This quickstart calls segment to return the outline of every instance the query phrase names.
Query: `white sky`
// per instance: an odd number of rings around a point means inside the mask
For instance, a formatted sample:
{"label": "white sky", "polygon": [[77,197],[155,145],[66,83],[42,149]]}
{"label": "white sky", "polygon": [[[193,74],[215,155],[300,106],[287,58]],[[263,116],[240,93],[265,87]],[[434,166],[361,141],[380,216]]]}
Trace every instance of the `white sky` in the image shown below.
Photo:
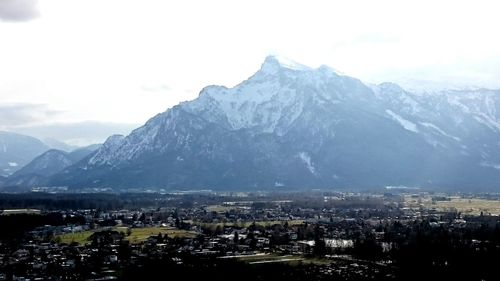
{"label": "white sky", "polygon": [[[141,123],[181,101],[194,99],[203,87],[210,84],[235,85],[256,72],[267,54],[278,54],[311,66],[326,64],[344,73],[369,82],[395,81],[408,83],[419,80],[500,88],[500,2],[496,1],[292,1],[237,1],[233,0],[223,1],[72,0],[39,0],[38,5],[39,17],[28,21],[0,21],[0,106],[15,107],[19,105],[34,104],[50,110],[15,126],[31,125],[35,123],[74,122],[89,120],[124,123]],[[0,120],[0,128],[11,126]]]}

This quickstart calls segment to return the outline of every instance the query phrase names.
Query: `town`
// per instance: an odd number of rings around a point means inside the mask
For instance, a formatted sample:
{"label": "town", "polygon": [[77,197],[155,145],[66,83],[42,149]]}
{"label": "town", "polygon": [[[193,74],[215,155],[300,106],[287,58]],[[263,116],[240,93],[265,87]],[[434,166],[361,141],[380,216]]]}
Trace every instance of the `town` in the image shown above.
{"label": "town", "polygon": [[0,194],[0,230],[0,280],[133,280],[141,278],[156,279],[160,276],[178,276],[227,280],[236,278],[246,280],[407,280],[427,278],[465,278],[469,280],[495,280],[495,263],[500,259],[500,195],[447,194],[394,188],[378,193],[336,192],[255,193],[191,192],[166,193],[68,194],[29,193],[25,194]]}

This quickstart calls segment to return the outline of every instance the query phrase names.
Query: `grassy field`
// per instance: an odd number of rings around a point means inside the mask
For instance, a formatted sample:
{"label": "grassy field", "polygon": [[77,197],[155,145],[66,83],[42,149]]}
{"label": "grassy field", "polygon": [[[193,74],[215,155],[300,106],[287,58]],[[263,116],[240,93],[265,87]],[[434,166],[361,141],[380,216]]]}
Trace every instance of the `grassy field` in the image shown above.
{"label": "grassy field", "polygon": [[230,211],[239,208],[235,206],[231,206],[213,205],[209,205],[211,206],[207,206],[206,210],[208,211],[206,212],[213,212],[222,213]]}
{"label": "grassy field", "polygon": [[[193,238],[197,236],[197,233],[190,231],[182,230],[166,227],[151,227],[147,228],[131,228],[132,232],[130,236],[124,237],[132,243],[136,243],[144,241],[151,236],[157,236],[160,232],[163,235],[167,234],[170,238],[179,237],[184,237]],[[126,234],[127,228],[125,227],[116,227],[115,230],[122,231]]]}
{"label": "grassy field", "polygon": [[[161,233],[164,235],[166,234],[170,237],[196,237],[197,234],[195,232],[165,227],[148,227],[146,228],[131,228],[131,233],[129,236],[125,235],[125,239],[133,243],[139,243],[144,241],[151,236],[155,236]],[[97,230],[87,231],[75,233],[69,233],[60,235],[56,238],[59,243],[66,243],[68,244],[74,242],[81,244],[86,244],[91,242],[87,239],[95,232],[105,230],[103,229],[99,229]],[[111,230],[127,233],[127,227],[116,227]]]}
{"label": "grassy field", "polygon": [[413,208],[417,208],[421,207],[429,209],[434,209],[438,211],[451,211],[455,210],[464,214],[474,215],[478,215],[482,212],[485,214],[500,215],[500,201],[496,200],[476,199],[471,199],[456,197],[451,197],[449,201],[437,201],[433,202],[431,196],[424,196],[417,198],[413,198],[409,196],[405,196],[405,204],[409,207]]}
{"label": "grassy field", "polygon": [[436,204],[437,208],[445,210],[454,209],[465,214],[469,214],[478,215],[482,212],[485,214],[489,214],[500,215],[500,201],[493,200],[477,199],[452,198],[451,201],[437,201]]}
{"label": "grassy field", "polygon": [[75,242],[79,244],[86,244],[90,242],[87,239],[95,232],[93,231],[84,231],[82,232],[70,233],[59,235],[56,237],[56,241],[60,243],[64,243],[69,244]]}
{"label": "grassy field", "polygon": [[267,263],[278,262],[287,262],[303,260],[303,257],[299,256],[284,255],[266,254],[258,254],[254,255],[246,255],[230,257],[223,257],[226,258],[237,259],[237,260],[251,264]]}

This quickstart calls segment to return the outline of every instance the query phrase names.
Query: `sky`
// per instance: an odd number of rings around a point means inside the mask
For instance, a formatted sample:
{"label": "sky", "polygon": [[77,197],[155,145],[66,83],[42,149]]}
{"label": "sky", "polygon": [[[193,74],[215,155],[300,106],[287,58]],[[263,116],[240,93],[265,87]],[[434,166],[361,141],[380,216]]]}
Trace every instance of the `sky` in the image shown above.
{"label": "sky", "polygon": [[[78,145],[102,141],[108,133],[127,133],[153,116],[183,101],[196,98],[203,87],[211,84],[234,86],[256,72],[267,55],[279,55],[310,66],[328,65],[340,72],[370,83],[395,82],[407,88],[418,88],[421,83],[442,87],[466,86],[500,88],[500,39],[498,35],[500,2],[496,1],[435,1],[386,1],[300,1],[254,0],[250,1],[218,0],[207,1],[93,0],[0,0],[0,130],[18,131],[42,137],[52,137]],[[66,136],[71,125],[75,131],[82,126],[88,129],[75,137]],[[94,133],[88,124],[97,124],[100,134]]]}

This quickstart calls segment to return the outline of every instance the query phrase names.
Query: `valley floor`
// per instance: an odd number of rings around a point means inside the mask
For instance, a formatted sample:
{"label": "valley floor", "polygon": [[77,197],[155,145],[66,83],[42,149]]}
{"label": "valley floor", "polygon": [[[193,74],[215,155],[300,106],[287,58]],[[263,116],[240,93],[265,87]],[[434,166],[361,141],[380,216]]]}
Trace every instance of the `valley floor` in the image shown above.
{"label": "valley floor", "polygon": [[0,216],[0,280],[60,280],[107,280],[111,279],[132,280],[151,278],[165,274],[195,278],[227,280],[239,279],[246,280],[421,280],[425,278],[455,278],[471,280],[498,280],[495,263],[500,257],[500,219],[497,213],[500,198],[496,195],[449,194],[396,192],[380,194],[367,194],[340,192],[308,192],[310,193],[183,194],[0,194],[0,204],[4,207]]}

